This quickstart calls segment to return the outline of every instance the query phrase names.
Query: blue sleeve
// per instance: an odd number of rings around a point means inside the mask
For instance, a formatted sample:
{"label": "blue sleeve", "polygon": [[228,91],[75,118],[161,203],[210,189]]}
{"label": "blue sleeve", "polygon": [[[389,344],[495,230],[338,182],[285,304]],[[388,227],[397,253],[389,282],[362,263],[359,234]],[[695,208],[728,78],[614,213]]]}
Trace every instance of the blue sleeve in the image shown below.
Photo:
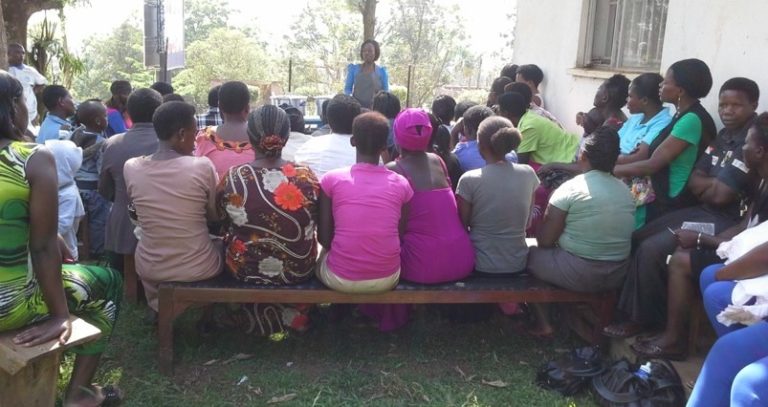
{"label": "blue sleeve", "polygon": [[118,111],[108,113],[108,127],[114,132],[111,134],[118,134],[123,133],[127,130],[125,126],[125,123],[122,116]]}
{"label": "blue sleeve", "polygon": [[380,65],[379,70],[379,75],[381,79],[382,90],[388,92],[389,92],[388,74],[386,68]]}
{"label": "blue sleeve", "polygon": [[348,95],[352,95],[354,81],[357,70],[357,65],[353,64],[349,64],[347,68],[347,75],[345,83],[344,93]]}

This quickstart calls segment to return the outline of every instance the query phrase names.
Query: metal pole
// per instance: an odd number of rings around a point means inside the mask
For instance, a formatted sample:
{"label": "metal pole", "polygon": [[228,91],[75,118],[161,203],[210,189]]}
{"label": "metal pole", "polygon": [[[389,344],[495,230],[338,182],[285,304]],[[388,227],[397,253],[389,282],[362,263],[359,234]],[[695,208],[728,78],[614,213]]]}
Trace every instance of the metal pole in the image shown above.
{"label": "metal pole", "polygon": [[411,88],[412,70],[413,66],[412,65],[408,65],[407,81],[406,98],[406,108],[410,108],[411,107],[410,103],[411,97]]}
{"label": "metal pole", "polygon": [[289,63],[288,82],[288,92],[291,93],[292,89],[292,59],[289,59]]}

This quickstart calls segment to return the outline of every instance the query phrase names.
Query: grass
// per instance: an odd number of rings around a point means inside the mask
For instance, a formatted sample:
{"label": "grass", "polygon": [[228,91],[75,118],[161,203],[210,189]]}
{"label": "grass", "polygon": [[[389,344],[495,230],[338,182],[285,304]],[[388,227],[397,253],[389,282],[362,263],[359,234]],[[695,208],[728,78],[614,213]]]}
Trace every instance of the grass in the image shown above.
{"label": "grass", "polygon": [[[124,406],[361,406],[591,406],[595,403],[587,394],[573,400],[541,389],[534,384],[535,371],[545,362],[581,342],[563,334],[563,338],[550,342],[533,340],[515,333],[509,318],[497,314],[488,322],[459,323],[446,320],[433,308],[421,308],[408,326],[394,333],[383,333],[352,318],[333,323],[323,318],[316,320],[315,327],[303,335],[293,335],[279,342],[230,332],[217,333],[209,337],[198,336],[195,327],[195,312],[189,312],[178,321],[176,327],[176,374],[170,378],[160,375],[157,368],[155,329],[142,321],[144,306],[124,306],[95,382],[117,384],[124,393]],[[72,357],[68,356],[62,366],[61,389],[71,369]],[[229,360],[238,354],[244,354],[244,360]]]}

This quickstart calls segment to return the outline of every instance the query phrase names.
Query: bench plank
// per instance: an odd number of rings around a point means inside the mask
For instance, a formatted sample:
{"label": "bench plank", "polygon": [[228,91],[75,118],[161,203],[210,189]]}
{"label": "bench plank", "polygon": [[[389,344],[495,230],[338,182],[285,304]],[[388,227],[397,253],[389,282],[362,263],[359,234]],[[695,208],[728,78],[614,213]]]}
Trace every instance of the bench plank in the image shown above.
{"label": "bench plank", "polygon": [[549,303],[588,303],[598,315],[600,322],[588,340],[592,342],[601,341],[599,331],[613,319],[614,293],[581,293],[566,290],[544,282],[526,274],[491,277],[474,275],[461,281],[434,285],[424,285],[401,281],[394,290],[376,294],[347,294],[328,289],[315,278],[303,284],[288,286],[261,286],[240,282],[224,274],[212,279],[198,282],[163,282],[159,288],[158,330],[160,371],[168,375],[172,374],[174,352],[173,343],[173,323],[177,317],[194,304],[223,303],[343,303],[353,304],[368,303],[399,304],[500,303],[508,302]]}

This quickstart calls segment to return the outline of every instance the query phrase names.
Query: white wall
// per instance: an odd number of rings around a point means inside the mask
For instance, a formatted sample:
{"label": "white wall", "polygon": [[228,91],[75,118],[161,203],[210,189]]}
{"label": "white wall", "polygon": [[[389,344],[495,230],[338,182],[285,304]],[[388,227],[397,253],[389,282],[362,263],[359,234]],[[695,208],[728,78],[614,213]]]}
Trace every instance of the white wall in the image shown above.
{"label": "white wall", "polygon": [[[761,16],[768,14],[768,1],[758,0],[670,0],[661,65],[662,74],[670,64],[681,59],[694,57],[704,60],[712,71],[714,82],[713,90],[703,102],[718,124],[717,109],[717,91],[724,81],[735,76],[743,76],[753,79],[761,86],[762,94],[759,109],[768,110],[768,23]],[[580,35],[582,27],[582,14],[586,0],[518,0],[514,62],[518,64],[534,63],[540,66],[546,75],[541,88],[547,109],[560,119],[571,131],[580,132],[580,128],[575,125],[576,112],[590,110],[595,90],[610,73],[577,69]]]}

